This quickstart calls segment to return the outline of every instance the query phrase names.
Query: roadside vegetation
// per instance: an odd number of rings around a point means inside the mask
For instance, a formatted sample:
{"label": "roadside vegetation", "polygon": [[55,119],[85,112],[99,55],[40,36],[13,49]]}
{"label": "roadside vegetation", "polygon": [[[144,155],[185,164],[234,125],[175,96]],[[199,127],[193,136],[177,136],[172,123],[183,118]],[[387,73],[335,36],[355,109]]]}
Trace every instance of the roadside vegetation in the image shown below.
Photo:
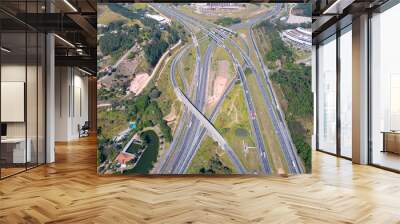
{"label": "roadside vegetation", "polygon": [[[163,115],[160,109],[156,100],[154,99],[158,98],[159,94],[154,94],[153,98],[150,97],[151,92],[139,96],[129,100],[124,101],[123,104],[124,108],[126,108],[126,112],[128,117],[127,121],[135,121],[136,123],[137,130],[142,130],[143,128],[152,127],[158,125],[160,129],[162,134],[161,138],[165,138],[166,142],[172,142],[172,136],[170,127],[167,124],[165,120],[163,120]],[[155,89],[157,92],[159,91]]]}
{"label": "roadside vegetation", "polygon": [[234,24],[242,22],[241,21],[241,19],[236,17],[235,18],[231,17],[221,17],[223,18],[218,18],[215,22],[215,24],[220,25],[225,27],[230,26]]}
{"label": "roadside vegetation", "polygon": [[297,56],[297,51],[283,42],[278,33],[283,27],[268,22],[264,22],[255,28],[262,34],[263,38],[267,43],[268,49],[262,48],[264,52],[264,60],[268,67],[272,69],[270,77],[278,96],[281,105],[284,111],[286,120],[294,143],[300,156],[303,159],[307,173],[311,171],[311,140],[313,108],[313,98],[311,88],[311,67],[303,64],[299,64],[295,63]]}
{"label": "roadside vegetation", "polygon": [[298,3],[300,4],[296,4],[296,6],[292,9],[296,12],[295,15],[304,16],[306,16],[311,17],[312,15],[312,5],[310,4]]}
{"label": "roadside vegetation", "polygon": [[[240,84],[236,84],[227,96],[220,109],[214,124],[217,129],[226,140],[247,170],[252,171],[259,171],[259,161],[257,151],[253,148],[251,148],[247,151],[244,150],[244,146],[255,147],[255,142],[252,137],[249,116],[246,106],[243,91]],[[223,166],[233,170],[235,174],[235,168],[230,159],[222,149],[211,138],[207,137],[202,143],[189,168],[189,173],[198,173],[207,170],[210,166],[210,161],[215,160],[215,155],[219,155],[219,159],[223,164]]]}
{"label": "roadside vegetation", "polygon": [[[99,36],[98,49],[101,53],[98,59],[111,58],[101,69],[103,70],[98,74],[98,78],[104,77],[102,87],[98,89],[97,98],[105,107],[99,108],[98,139],[99,150],[98,155],[98,164],[103,163],[107,168],[108,162],[112,162],[131,138],[136,134],[140,134],[142,138],[157,139],[158,144],[163,146],[172,141],[172,129],[164,118],[170,112],[174,94],[169,88],[169,69],[164,77],[157,76],[150,80],[140,95],[133,94],[130,90],[131,83],[137,74],[144,73],[150,74],[164,53],[180,40],[183,42],[187,41],[186,34],[182,26],[173,22],[169,24],[162,24],[150,18],[146,17],[146,13],[157,14],[152,9],[143,4],[133,7],[128,7],[121,4],[106,4],[102,7],[125,19],[112,21],[99,27]],[[134,169],[128,172],[148,173],[152,168],[158,155],[159,145],[156,150],[149,150],[149,142],[146,149]],[[132,48],[124,62],[126,68],[114,67],[106,68],[112,65],[131,48]],[[145,134],[150,130],[158,130],[153,134]],[[169,67],[161,64],[160,69]],[[131,148],[130,150],[144,150]],[[133,123],[134,127],[129,126]]]}
{"label": "roadside vegetation", "polygon": [[207,174],[228,174],[237,172],[226,153],[220,148],[217,142],[216,142],[210,137],[206,135],[204,139],[201,144],[199,149],[192,161],[188,169],[187,174],[200,174],[198,173]]}
{"label": "roadside vegetation", "polygon": [[208,166],[206,167],[201,168],[199,171],[200,174],[232,174],[232,170],[228,167],[224,165],[217,154],[216,153],[208,162]]}
{"label": "roadside vegetation", "polygon": [[103,55],[110,55],[115,61],[125,52],[135,44],[141,45],[145,53],[145,58],[152,67],[157,63],[162,54],[171,46],[176,43],[180,39],[187,40],[184,38],[185,32],[182,26],[174,23],[170,25],[160,24],[156,21],[145,16],[149,9],[141,8],[133,11],[119,4],[107,4],[110,10],[123,16],[131,20],[139,21],[141,25],[137,24],[130,25],[122,20],[109,23],[108,26],[99,28],[98,32],[102,35],[99,40],[99,46]]}

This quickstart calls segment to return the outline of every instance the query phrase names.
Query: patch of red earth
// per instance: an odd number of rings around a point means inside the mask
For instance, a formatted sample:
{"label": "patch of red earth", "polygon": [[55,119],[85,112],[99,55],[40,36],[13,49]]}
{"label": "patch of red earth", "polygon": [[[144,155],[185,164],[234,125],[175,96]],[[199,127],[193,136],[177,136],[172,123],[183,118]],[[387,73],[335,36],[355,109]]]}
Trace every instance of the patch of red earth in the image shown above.
{"label": "patch of red earth", "polygon": [[227,82],[228,82],[227,78],[219,75],[219,77],[218,75],[214,81],[213,91],[213,95],[211,96],[209,100],[209,104],[213,104],[217,102],[223,94],[224,91],[226,87]]}
{"label": "patch of red earth", "polygon": [[221,61],[218,61],[218,69],[216,78],[213,81],[213,85],[212,94],[209,98],[208,100],[208,104],[212,105],[216,103],[222,96],[226,88],[228,83],[229,71],[229,62],[225,60]]}

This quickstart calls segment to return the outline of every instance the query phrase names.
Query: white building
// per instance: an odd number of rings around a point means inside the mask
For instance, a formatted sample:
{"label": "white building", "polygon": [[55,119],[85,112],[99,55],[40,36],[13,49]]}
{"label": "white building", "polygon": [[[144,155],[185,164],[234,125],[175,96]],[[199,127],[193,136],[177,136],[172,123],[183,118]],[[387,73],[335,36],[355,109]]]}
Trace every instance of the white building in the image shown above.
{"label": "white building", "polygon": [[311,48],[312,42],[311,44],[312,37],[311,32],[307,30],[300,27],[297,28],[283,31],[281,37],[282,35],[283,40],[295,45],[296,46],[302,48]]}
{"label": "white building", "polygon": [[155,15],[149,14],[148,13],[144,15],[147,17],[155,20],[161,24],[170,24],[170,19],[169,19],[165,17],[160,15],[157,15],[153,14]]}
{"label": "white building", "polygon": [[193,3],[194,7],[196,8],[196,12],[204,14],[205,13],[209,13],[213,11],[223,11],[236,10],[240,9],[240,5],[237,3],[228,3],[222,2],[220,3]]}

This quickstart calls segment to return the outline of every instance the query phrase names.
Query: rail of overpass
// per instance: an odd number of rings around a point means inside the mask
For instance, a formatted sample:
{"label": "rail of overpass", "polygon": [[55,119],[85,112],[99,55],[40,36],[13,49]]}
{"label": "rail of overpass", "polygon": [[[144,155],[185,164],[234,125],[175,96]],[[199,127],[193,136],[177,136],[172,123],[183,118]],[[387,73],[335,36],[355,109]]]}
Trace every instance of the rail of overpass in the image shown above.
{"label": "rail of overpass", "polygon": [[179,99],[183,102],[188,109],[192,112],[200,122],[207,130],[209,133],[210,137],[214,139],[219,145],[219,146],[227,152],[233,159],[233,161],[236,167],[240,173],[246,173],[246,170],[239,160],[233,152],[233,151],[229,146],[226,141],[223,137],[210,122],[190,101],[181,91],[178,87],[175,87],[174,90]]}

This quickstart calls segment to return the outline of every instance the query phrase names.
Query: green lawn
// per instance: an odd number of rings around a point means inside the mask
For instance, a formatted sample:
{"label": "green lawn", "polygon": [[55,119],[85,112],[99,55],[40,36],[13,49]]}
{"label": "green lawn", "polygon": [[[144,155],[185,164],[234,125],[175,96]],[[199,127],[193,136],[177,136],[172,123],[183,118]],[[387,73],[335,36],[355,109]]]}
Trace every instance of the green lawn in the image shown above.
{"label": "green lawn", "polygon": [[200,146],[199,149],[191,163],[187,172],[187,174],[199,174],[201,168],[208,167],[209,163],[213,156],[218,155],[219,155],[222,162],[225,166],[229,167],[232,171],[232,173],[237,173],[236,169],[235,168],[231,162],[229,158],[213,139],[208,136],[206,136]]}
{"label": "green lawn", "polygon": [[[220,109],[220,111],[215,122],[214,121],[215,126],[227,141],[248,171],[256,171],[260,170],[260,165],[256,150],[254,149],[249,149],[248,153],[244,152],[243,142],[248,146],[255,146],[251,131],[248,114],[244,99],[243,91],[241,85],[237,84],[228,95]],[[200,147],[198,152],[195,156],[189,169],[189,173],[194,173],[198,172],[200,168],[207,166],[208,162],[215,154],[219,154],[224,164],[234,170],[235,169],[230,159],[227,155],[211,138],[207,137]]]}
{"label": "green lawn", "polygon": [[272,165],[273,170],[276,171],[280,168],[287,173],[287,164],[284,157],[283,153],[276,135],[274,127],[270,118],[270,116],[267,110],[267,106],[265,103],[257,83],[256,77],[254,75],[250,75],[246,77],[248,82],[250,92],[252,97],[256,112],[257,118],[258,119],[266,148],[268,150],[267,154],[269,154]]}
{"label": "green lawn", "polygon": [[[183,74],[187,81],[190,86],[190,82],[191,84],[194,76],[194,73],[196,57],[196,49],[195,47],[191,47],[187,52],[185,55],[183,55],[182,59],[178,65],[177,68],[177,72],[180,71],[178,72],[182,71],[179,69],[182,67]],[[182,86],[181,89],[183,90]]]}
{"label": "green lawn", "polygon": [[98,121],[98,127],[101,127],[103,136],[107,139],[111,139],[119,133],[127,128],[127,119],[128,119],[127,115],[128,114],[123,111],[116,110],[112,110],[108,111],[104,109],[98,109],[97,113]]}
{"label": "green lawn", "polygon": [[255,142],[253,138],[250,124],[249,117],[241,84],[236,84],[225,100],[221,108],[217,118],[214,124],[235,152],[247,170],[252,171],[259,171],[260,165],[256,149],[251,149],[247,152],[244,151],[244,144],[251,147],[255,147]]}
{"label": "green lawn", "polygon": [[176,48],[165,66],[162,66],[161,70],[155,76],[153,80],[154,83],[161,92],[161,96],[157,99],[157,101],[163,114],[165,115],[169,114],[172,105],[175,105],[178,112],[180,107],[181,103],[177,98],[174,91],[172,84],[170,80],[170,73],[172,60],[176,55],[178,51]]}

